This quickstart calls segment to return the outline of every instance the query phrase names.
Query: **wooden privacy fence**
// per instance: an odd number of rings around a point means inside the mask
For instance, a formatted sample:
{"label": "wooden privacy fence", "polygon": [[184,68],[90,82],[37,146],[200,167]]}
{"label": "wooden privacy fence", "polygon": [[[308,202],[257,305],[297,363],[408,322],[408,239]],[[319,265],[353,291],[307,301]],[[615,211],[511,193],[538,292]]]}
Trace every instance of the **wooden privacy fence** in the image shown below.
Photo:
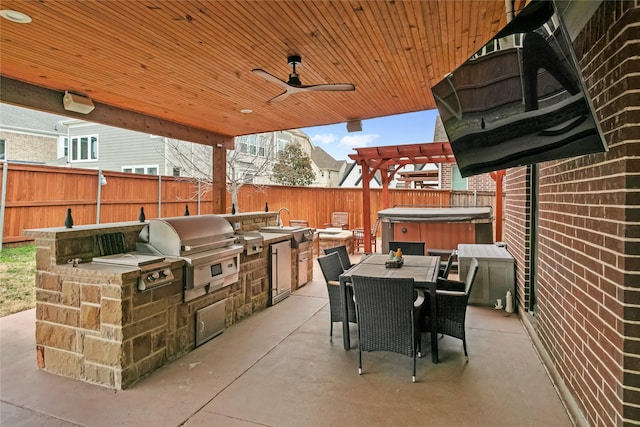
{"label": "wooden privacy fence", "polygon": [[[9,243],[29,240],[22,235],[22,229],[54,227],[63,226],[67,208],[71,208],[75,225],[136,221],[142,207],[147,219],[183,215],[187,205],[191,214],[231,213],[231,198],[228,194],[226,212],[212,212],[212,192],[200,191],[197,183],[175,177],[135,174],[107,171],[1,162],[2,208],[0,212],[0,221],[2,225],[2,243]],[[333,211],[349,212],[349,228],[361,227],[363,223],[362,192],[361,188],[333,188],[264,186],[243,185],[238,195],[238,212],[263,211],[267,203],[271,212],[277,212],[279,208],[285,207],[290,211],[281,213],[284,225],[291,219],[306,219],[312,228],[321,228],[329,221]],[[394,189],[389,191],[389,206],[401,205],[454,206],[495,206],[495,192],[479,192],[413,189]],[[382,209],[380,189],[372,189],[371,194],[371,224],[375,221],[378,210]],[[101,186],[101,175],[107,183]]]}

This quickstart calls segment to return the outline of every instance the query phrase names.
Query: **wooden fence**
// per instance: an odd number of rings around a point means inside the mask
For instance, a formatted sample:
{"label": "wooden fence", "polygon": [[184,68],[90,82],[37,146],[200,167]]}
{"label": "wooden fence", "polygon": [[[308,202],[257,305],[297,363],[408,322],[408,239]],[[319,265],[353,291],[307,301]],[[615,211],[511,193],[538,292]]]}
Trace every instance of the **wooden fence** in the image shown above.
{"label": "wooden fence", "polygon": [[[212,212],[212,192],[199,191],[197,183],[174,177],[136,174],[62,167],[56,167],[2,162],[0,178],[4,195],[0,218],[2,225],[2,243],[9,243],[29,240],[21,234],[23,229],[63,226],[67,208],[71,208],[75,225],[132,221],[136,221],[142,207],[147,219],[183,215],[187,205],[191,214],[231,213],[231,198],[228,194],[226,212]],[[291,218],[308,220],[311,227],[320,228],[329,221],[333,211],[344,211],[350,214],[350,228],[361,227],[363,223],[362,192],[361,188],[329,188],[272,186],[260,187],[245,185],[239,190],[238,212],[263,211],[267,202],[270,211],[276,212],[279,208],[286,207],[290,213],[283,212],[281,216],[286,225]],[[401,205],[452,206],[495,206],[495,192],[478,192],[414,189],[391,189],[389,193],[389,206]],[[371,224],[375,220],[378,210],[382,209],[380,189],[371,189]],[[107,183],[101,186],[100,172]]]}

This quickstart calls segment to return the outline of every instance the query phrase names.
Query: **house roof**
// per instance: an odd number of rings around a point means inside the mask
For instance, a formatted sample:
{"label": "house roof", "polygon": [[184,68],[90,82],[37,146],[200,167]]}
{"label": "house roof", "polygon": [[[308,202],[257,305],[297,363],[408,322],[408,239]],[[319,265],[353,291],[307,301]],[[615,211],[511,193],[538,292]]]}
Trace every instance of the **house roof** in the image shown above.
{"label": "house roof", "polygon": [[[114,126],[212,145],[232,143],[232,136],[366,119],[436,108],[430,88],[487,42],[506,23],[505,0],[354,1],[285,1],[154,0],[140,1],[41,1],[3,0],[2,7],[29,15],[31,24],[2,21],[1,100],[10,103]],[[297,70],[303,85],[354,83],[355,92],[296,92],[279,102],[267,103],[285,89],[275,78],[287,80],[292,70],[286,59],[291,55],[301,55],[302,61]],[[64,110],[61,102],[65,91],[91,98],[96,108],[86,116]],[[260,68],[275,77],[269,79],[253,71]],[[514,0],[516,14],[523,6],[526,0]],[[250,114],[240,112],[244,109],[253,110]]]}
{"label": "house roof", "polygon": [[63,127],[60,122],[68,118],[65,117],[23,108],[7,104],[0,103],[0,128],[25,131],[36,132],[53,135],[60,135],[65,134]]}
{"label": "house roof", "polygon": [[322,169],[339,170],[345,162],[344,160],[340,161],[335,159],[330,155],[326,151],[320,147],[314,146],[311,154],[311,158],[318,168]]}

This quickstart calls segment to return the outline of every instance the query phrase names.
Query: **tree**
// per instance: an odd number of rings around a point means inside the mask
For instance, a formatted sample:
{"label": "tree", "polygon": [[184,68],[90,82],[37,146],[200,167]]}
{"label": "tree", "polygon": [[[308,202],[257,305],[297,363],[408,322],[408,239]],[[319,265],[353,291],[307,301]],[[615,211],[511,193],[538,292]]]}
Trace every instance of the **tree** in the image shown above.
{"label": "tree", "polygon": [[[255,181],[262,177],[266,180],[270,173],[270,166],[275,158],[274,133],[263,133],[265,134],[249,135],[235,138],[235,149],[227,151],[226,164],[227,189],[231,195],[232,202],[239,213],[240,209],[238,202],[238,193],[243,184],[254,184],[259,191],[262,187]],[[175,175],[198,184],[198,189],[192,198],[204,197],[207,192],[211,190],[212,166],[212,148],[205,145],[165,138],[165,156],[170,164],[174,167]]]}
{"label": "tree", "polygon": [[299,144],[293,143],[288,143],[278,154],[278,160],[274,166],[272,176],[273,181],[283,185],[300,186],[309,186],[315,179],[315,174],[312,169],[310,156],[303,152]]}

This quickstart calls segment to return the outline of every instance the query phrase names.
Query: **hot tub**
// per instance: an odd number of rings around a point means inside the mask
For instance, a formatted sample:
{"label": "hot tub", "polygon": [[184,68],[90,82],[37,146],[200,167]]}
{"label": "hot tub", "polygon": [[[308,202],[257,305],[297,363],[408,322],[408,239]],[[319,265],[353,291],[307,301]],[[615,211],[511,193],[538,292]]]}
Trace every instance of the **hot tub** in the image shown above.
{"label": "hot tub", "polygon": [[395,207],[379,211],[378,216],[381,221],[382,243],[382,253],[389,252],[389,241],[424,241],[426,249],[454,249],[461,243],[493,243],[493,224],[492,207],[486,207]]}

